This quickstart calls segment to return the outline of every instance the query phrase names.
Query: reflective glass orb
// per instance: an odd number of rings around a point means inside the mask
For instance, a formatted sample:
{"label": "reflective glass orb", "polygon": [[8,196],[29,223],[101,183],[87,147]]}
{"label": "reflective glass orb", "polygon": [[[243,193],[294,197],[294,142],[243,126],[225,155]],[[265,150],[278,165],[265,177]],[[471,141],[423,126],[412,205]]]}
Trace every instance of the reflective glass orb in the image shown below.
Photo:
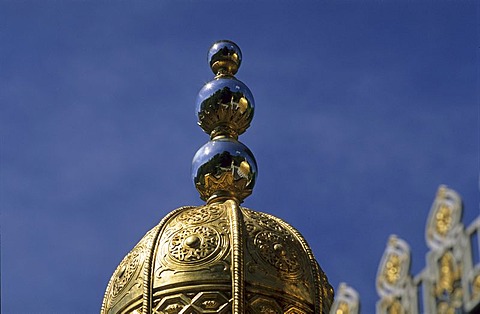
{"label": "reflective glass orb", "polygon": [[234,75],[238,70],[241,64],[242,56],[240,48],[234,43],[228,40],[221,40],[214,43],[208,52],[208,61],[210,66],[212,70],[215,75],[220,74]]}
{"label": "reflective glass orb", "polygon": [[193,159],[192,166],[192,179],[203,200],[207,201],[213,197],[218,196],[233,196],[241,202],[245,198],[252,193],[257,174],[257,167],[255,159],[251,151],[243,144],[231,138],[220,138],[208,142],[198,150]]}
{"label": "reflective glass orb", "polygon": [[212,132],[227,135],[232,137],[236,137],[244,132],[249,126],[253,118],[254,110],[254,99],[252,93],[245,84],[233,77],[219,77],[204,85],[198,94],[196,102],[196,112],[198,119],[198,124],[205,132],[213,137]]}

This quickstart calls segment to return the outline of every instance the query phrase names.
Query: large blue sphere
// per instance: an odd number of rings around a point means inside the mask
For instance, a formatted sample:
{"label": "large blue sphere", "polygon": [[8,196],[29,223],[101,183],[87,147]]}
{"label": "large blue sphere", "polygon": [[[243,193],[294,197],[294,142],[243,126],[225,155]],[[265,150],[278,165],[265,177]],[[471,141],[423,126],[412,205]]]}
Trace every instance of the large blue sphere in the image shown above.
{"label": "large blue sphere", "polygon": [[207,200],[217,192],[228,193],[241,201],[252,192],[255,182],[257,174],[257,165],[254,157],[251,151],[243,144],[231,138],[220,138],[208,142],[198,150],[193,159],[192,166],[192,178],[195,185],[200,194],[202,199]]}
{"label": "large blue sphere", "polygon": [[249,126],[253,118],[255,105],[253,95],[247,86],[242,82],[233,77],[218,77],[204,85],[198,94],[196,101],[196,112],[198,119],[198,123],[207,134],[211,134],[216,128],[227,125],[238,135],[242,134]]}

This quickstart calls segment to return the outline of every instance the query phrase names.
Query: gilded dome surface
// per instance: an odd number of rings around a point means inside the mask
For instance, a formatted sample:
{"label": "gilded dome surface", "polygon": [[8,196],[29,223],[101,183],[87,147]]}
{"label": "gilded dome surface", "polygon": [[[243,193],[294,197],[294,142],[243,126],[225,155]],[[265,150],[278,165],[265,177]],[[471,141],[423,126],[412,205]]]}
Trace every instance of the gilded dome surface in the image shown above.
{"label": "gilded dome surface", "polygon": [[290,225],[271,215],[236,206],[231,200],[197,207],[183,207],[173,211],[143,237],[116,269],[108,285],[100,313],[231,313],[234,300],[241,302],[245,313],[328,313],[333,297],[333,291],[304,238]]}

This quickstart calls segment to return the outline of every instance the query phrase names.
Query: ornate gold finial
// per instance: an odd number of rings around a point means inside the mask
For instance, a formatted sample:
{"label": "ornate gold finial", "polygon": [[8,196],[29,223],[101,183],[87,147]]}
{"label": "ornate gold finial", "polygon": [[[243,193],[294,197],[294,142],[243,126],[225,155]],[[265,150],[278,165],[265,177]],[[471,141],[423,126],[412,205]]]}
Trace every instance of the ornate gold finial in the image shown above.
{"label": "ornate gold finial", "polygon": [[247,147],[238,141],[238,135],[245,131],[253,117],[253,97],[247,87],[233,76],[240,64],[241,56],[239,48],[230,41],[222,41],[214,44],[209,53],[209,63],[217,76],[201,90],[197,103],[197,113],[200,125],[211,137],[209,142],[198,150],[193,160],[192,174],[195,185],[201,197],[208,202],[202,206],[185,206],[172,211],[150,230],[117,267],[108,285],[102,305],[101,314],[140,313],[226,313],[241,314],[248,313],[327,314],[333,301],[333,290],[303,236],[286,222],[271,215],[240,207],[239,203],[251,193],[256,180],[257,168],[253,155]]}
{"label": "ornate gold finial", "polygon": [[257,173],[257,166],[254,156],[246,146],[237,140],[239,135],[245,132],[253,119],[254,109],[254,101],[252,93],[246,85],[234,77],[241,63],[242,55],[239,47],[233,42],[225,40],[215,42],[208,52],[208,61],[212,70],[216,75],[213,80],[204,85],[198,95],[196,103],[196,111],[199,125],[212,139],[197,151],[192,162],[192,178],[201,198],[209,203],[221,200],[232,199],[239,203],[252,193]]}

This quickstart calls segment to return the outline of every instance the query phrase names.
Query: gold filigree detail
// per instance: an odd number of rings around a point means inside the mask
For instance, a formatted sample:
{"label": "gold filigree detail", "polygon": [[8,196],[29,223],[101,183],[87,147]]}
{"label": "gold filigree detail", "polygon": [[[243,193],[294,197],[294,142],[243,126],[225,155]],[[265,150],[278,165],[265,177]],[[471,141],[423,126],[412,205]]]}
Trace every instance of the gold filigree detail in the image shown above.
{"label": "gold filigree detail", "polygon": [[401,269],[401,262],[399,256],[396,254],[390,254],[390,255],[385,265],[384,275],[386,280],[389,284],[393,284],[397,283],[400,277]]}
{"label": "gold filigree detail", "polygon": [[216,309],[218,306],[218,302],[217,302],[214,300],[207,300],[203,302],[202,301],[202,306],[203,305],[205,309]]}
{"label": "gold filigree detail", "polygon": [[306,314],[306,312],[296,307],[291,307],[284,313],[287,314]]}
{"label": "gold filigree detail", "polygon": [[170,240],[168,254],[175,261],[182,263],[200,263],[206,260],[215,252],[219,245],[220,241],[220,237],[218,233],[215,229],[205,226],[197,226],[181,230],[174,234]]}
{"label": "gold filigree detail", "polygon": [[230,193],[235,197],[242,200],[249,196],[252,192],[252,189],[247,188],[251,181],[249,179],[242,177],[235,178],[232,168],[232,172],[222,172],[218,177],[214,175],[209,173],[204,176],[204,184],[198,183],[196,185],[202,199],[207,200],[213,195],[217,192],[223,191]]}
{"label": "gold filigree detail", "polygon": [[229,306],[231,302],[225,294],[219,291],[205,291],[200,293],[188,292],[171,295],[164,295],[153,300],[153,310],[152,314],[194,313],[196,314],[219,313],[231,313]]}
{"label": "gold filigree detail", "polygon": [[454,245],[456,235],[460,232],[463,227],[461,219],[463,208],[461,197],[453,190],[448,188],[445,186],[440,186],[436,197],[431,207],[427,223],[426,238],[428,246],[434,250],[439,250]]}
{"label": "gold filigree detail", "polygon": [[120,267],[116,275],[113,283],[112,296],[114,299],[118,294],[129,281],[137,268],[139,264],[141,248],[137,248],[128,254],[126,258],[120,263]]}
{"label": "gold filigree detail", "polygon": [[[275,300],[274,298],[260,297],[257,296],[252,300],[249,303],[251,310],[248,312],[253,313],[278,314],[280,314],[284,312],[278,303],[279,300]],[[233,312],[236,313],[238,312]]]}
{"label": "gold filigree detail", "polygon": [[248,222],[246,224],[247,231],[254,232],[260,229],[254,225],[256,224],[265,229],[271,230],[279,233],[287,235],[288,233],[285,228],[282,227],[278,222],[273,219],[268,215],[264,213],[254,211],[244,208],[245,212],[255,223],[255,224]]}
{"label": "gold filigree detail", "polygon": [[178,280],[182,280],[185,272],[189,272],[195,277],[194,272],[201,272],[206,270],[209,272],[221,272],[225,277],[229,272],[229,260],[225,260],[230,248],[230,225],[225,205],[221,204],[213,204],[192,208],[187,208],[173,217],[166,225],[163,229],[161,237],[158,242],[159,247],[154,262],[155,285],[160,284],[167,284],[169,281],[176,282],[175,276],[179,275]]}
{"label": "gold filigree detail", "polygon": [[307,243],[298,231],[280,219],[268,214],[252,211],[243,207],[247,236],[247,249],[251,258],[246,265],[249,276],[278,281],[276,289],[305,302],[310,302],[312,309],[315,313],[328,312],[333,302],[333,289],[315,259]]}
{"label": "gold filigree detail", "polygon": [[177,303],[175,304],[171,304],[167,306],[163,312],[166,313],[171,314],[175,313],[179,313],[181,309],[185,308],[183,307],[185,306]]}
{"label": "gold filigree detail", "polygon": [[389,300],[393,297],[397,297],[400,295],[404,295],[404,293],[412,279],[410,273],[410,248],[406,242],[395,235],[391,235],[389,238],[380,263],[378,267],[376,283],[377,292],[381,298],[385,298]]}
{"label": "gold filigree detail", "polygon": [[225,87],[214,94],[208,97],[201,105],[201,110],[198,114],[199,120],[198,124],[206,133],[211,135],[212,138],[219,134],[228,134],[231,138],[236,138],[248,128],[253,117],[254,112],[248,99],[247,100],[241,92],[233,92],[227,87]]}
{"label": "gold filigree detail", "polygon": [[270,265],[281,271],[283,275],[289,278],[297,278],[303,274],[300,262],[301,258],[301,249],[298,242],[275,220],[271,218],[267,214],[246,210],[245,211],[251,220],[246,222],[246,228],[250,235],[253,239],[253,243],[259,256]]}
{"label": "gold filigree detail", "polygon": [[232,248],[231,252],[232,264],[232,313],[243,313],[245,309],[245,267],[244,263],[245,253],[244,238],[243,227],[244,223],[241,209],[235,201],[229,200],[224,203],[229,207],[229,215],[231,223],[232,233]]}
{"label": "gold filigree detail", "polygon": [[147,242],[149,237],[148,233],[143,242],[140,242],[132,251],[127,254],[118,266],[111,278],[104,299],[104,310],[108,311],[115,304],[115,300],[124,289],[134,277],[137,270],[143,261],[144,249],[145,242]]}
{"label": "gold filigree detail", "polygon": [[447,233],[451,230],[452,226],[452,209],[448,206],[444,204],[442,204],[439,208],[435,216],[435,220],[436,222],[435,227],[437,232],[442,236],[446,236]]}
{"label": "gold filigree detail", "polygon": [[[315,282],[316,290],[320,290],[316,292],[318,296],[317,299],[319,299],[320,304],[316,306],[321,310],[325,309],[328,310],[331,308],[334,298],[335,293],[333,288],[328,281],[328,279],[324,271],[323,271],[315,260],[312,261],[316,264],[316,270],[318,278]],[[313,254],[312,257],[313,260]]]}
{"label": "gold filigree detail", "polygon": [[194,225],[199,225],[212,222],[220,218],[225,215],[225,206],[222,204],[210,204],[212,205],[207,205],[194,208],[185,211],[179,214],[176,219],[180,223],[182,223],[189,226]]}
{"label": "gold filigree detail", "polygon": [[454,261],[453,256],[449,253],[445,253],[441,258],[439,262],[439,278],[436,287],[436,295],[441,296],[445,292],[449,294],[453,293],[454,287],[454,283],[459,277],[459,273],[454,270]]}
{"label": "gold filigree detail", "polygon": [[255,238],[254,243],[257,247],[261,257],[267,262],[283,273],[285,277],[292,278],[298,278],[303,272],[299,260],[301,255],[294,240],[291,236],[280,235],[270,231],[265,231],[257,234]]}
{"label": "gold filigree detail", "polygon": [[438,261],[439,272],[437,281],[435,285],[435,291],[434,291],[437,303],[437,312],[440,314],[445,314],[456,313],[456,310],[462,308],[463,298],[463,291],[461,285],[461,270],[460,266],[456,264],[456,261],[451,252],[447,251]]}
{"label": "gold filigree detail", "polygon": [[402,305],[398,299],[396,299],[391,302],[391,303],[387,308],[387,314],[405,314],[405,311]]}

